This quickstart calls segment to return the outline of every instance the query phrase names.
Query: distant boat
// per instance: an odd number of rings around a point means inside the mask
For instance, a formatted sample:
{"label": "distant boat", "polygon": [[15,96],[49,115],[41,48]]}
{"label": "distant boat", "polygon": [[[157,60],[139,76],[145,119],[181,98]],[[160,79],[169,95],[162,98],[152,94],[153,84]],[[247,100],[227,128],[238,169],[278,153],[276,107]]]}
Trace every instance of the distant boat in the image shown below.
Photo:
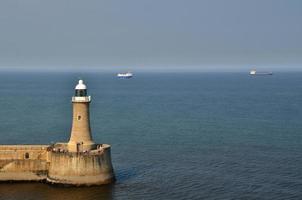
{"label": "distant boat", "polygon": [[250,71],[250,75],[273,75],[273,73],[271,72],[258,72],[254,69]]}
{"label": "distant boat", "polygon": [[119,78],[132,78],[133,76],[134,75],[130,72],[126,72],[128,73],[118,73],[117,76]]}

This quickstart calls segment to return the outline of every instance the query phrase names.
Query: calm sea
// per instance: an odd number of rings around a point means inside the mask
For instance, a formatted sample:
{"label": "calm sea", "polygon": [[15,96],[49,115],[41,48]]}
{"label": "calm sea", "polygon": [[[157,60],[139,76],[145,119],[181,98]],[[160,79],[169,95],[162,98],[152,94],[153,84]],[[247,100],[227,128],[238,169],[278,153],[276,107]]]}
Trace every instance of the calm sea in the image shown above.
{"label": "calm sea", "polygon": [[94,140],[101,143],[108,143],[112,145],[112,159],[118,181],[114,185],[86,188],[66,188],[37,183],[0,184],[0,199],[11,200],[52,200],[139,199],[302,199],[302,73],[277,73],[272,76],[261,76],[253,77],[243,73],[181,73],[171,74],[165,73],[137,74],[133,79],[125,80],[117,79],[113,73],[8,73],[0,73],[0,144],[47,144],[58,141],[68,141],[71,124],[71,97],[78,78],[83,78],[87,84],[92,99],[91,108],[91,122]]}

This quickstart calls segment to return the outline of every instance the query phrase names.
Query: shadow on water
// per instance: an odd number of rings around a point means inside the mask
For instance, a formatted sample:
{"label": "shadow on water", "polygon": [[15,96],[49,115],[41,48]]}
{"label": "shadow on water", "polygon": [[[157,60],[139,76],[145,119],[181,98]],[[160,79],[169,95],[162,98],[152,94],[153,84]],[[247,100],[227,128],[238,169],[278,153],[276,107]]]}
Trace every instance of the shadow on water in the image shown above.
{"label": "shadow on water", "polygon": [[137,170],[134,168],[130,168],[128,169],[124,169],[115,171],[116,177],[118,183],[122,183],[131,179],[135,177],[136,175],[137,177]]}
{"label": "shadow on water", "polygon": [[139,179],[139,178],[144,176],[144,174],[148,172],[154,168],[154,166],[150,165],[137,165],[132,167],[120,169],[116,169],[115,172],[117,183],[124,183],[129,181],[133,179]]}
{"label": "shadow on water", "polygon": [[115,171],[116,177],[117,182],[112,184],[100,186],[84,187],[78,187],[59,185],[53,185],[45,183],[33,182],[6,182],[0,183],[0,200],[36,200],[40,199],[51,200],[56,200],[60,199],[69,200],[96,200],[94,199],[103,200],[110,200],[114,198],[114,191],[117,184],[124,184],[129,181],[137,178],[145,173],[145,172],[150,170],[150,166],[135,166],[137,167],[126,168]]}
{"label": "shadow on water", "polygon": [[34,200],[38,199],[53,200],[63,199],[66,200],[83,200],[81,199],[89,200],[93,200],[97,199],[102,200],[108,200],[112,199],[113,193],[113,184],[109,185],[88,187],[70,187],[56,186],[40,183],[2,183],[0,186],[0,200],[14,200],[18,199],[27,200],[27,199]]}

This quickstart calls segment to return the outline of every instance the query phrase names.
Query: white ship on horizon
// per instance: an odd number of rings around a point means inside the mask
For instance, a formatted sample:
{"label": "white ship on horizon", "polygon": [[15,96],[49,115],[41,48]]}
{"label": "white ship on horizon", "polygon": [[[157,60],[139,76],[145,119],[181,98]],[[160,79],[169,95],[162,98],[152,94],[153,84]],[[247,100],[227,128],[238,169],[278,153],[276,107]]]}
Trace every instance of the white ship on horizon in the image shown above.
{"label": "white ship on horizon", "polygon": [[119,78],[132,78],[133,77],[133,73],[129,72],[125,73],[118,73],[117,76]]}
{"label": "white ship on horizon", "polygon": [[251,70],[249,74],[252,75],[273,75],[273,73],[271,72],[258,72],[254,69],[252,70]]}

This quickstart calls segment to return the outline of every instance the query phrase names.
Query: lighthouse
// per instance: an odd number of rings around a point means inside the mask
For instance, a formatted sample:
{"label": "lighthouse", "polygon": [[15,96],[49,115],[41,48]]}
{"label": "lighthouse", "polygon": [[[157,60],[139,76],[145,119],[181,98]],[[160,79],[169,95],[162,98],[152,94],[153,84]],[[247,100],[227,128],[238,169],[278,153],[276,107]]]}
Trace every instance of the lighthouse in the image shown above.
{"label": "lighthouse", "polygon": [[75,88],[75,93],[72,99],[73,114],[72,119],[71,137],[68,143],[68,151],[71,152],[79,152],[88,151],[94,149],[96,145],[95,144],[92,139],[91,132],[89,116],[89,105],[91,101],[91,96],[88,96],[87,92],[87,88],[83,81],[84,80],[79,80],[78,83]]}
{"label": "lighthouse", "polygon": [[89,114],[89,107],[91,99],[87,92],[87,88],[82,79],[79,81],[75,88],[75,93],[72,99],[72,105],[73,109],[71,135],[68,143],[57,143],[53,145],[53,149],[49,153],[48,157],[49,163],[46,181],[52,183],[56,183],[72,185],[99,185],[113,182],[115,179],[111,158],[111,148],[109,144],[97,144],[93,141],[90,127]]}
{"label": "lighthouse", "polygon": [[0,145],[0,168],[0,181],[40,181],[44,180],[49,183],[56,184],[83,186],[99,185],[111,183],[115,181],[115,177],[111,159],[111,145],[103,143],[94,143],[91,132],[89,117],[89,105],[91,101],[91,97],[87,93],[87,88],[82,79],[79,81],[75,88],[75,93],[72,99],[73,114],[72,115],[72,124],[70,140],[67,142],[60,142],[49,145]]}

